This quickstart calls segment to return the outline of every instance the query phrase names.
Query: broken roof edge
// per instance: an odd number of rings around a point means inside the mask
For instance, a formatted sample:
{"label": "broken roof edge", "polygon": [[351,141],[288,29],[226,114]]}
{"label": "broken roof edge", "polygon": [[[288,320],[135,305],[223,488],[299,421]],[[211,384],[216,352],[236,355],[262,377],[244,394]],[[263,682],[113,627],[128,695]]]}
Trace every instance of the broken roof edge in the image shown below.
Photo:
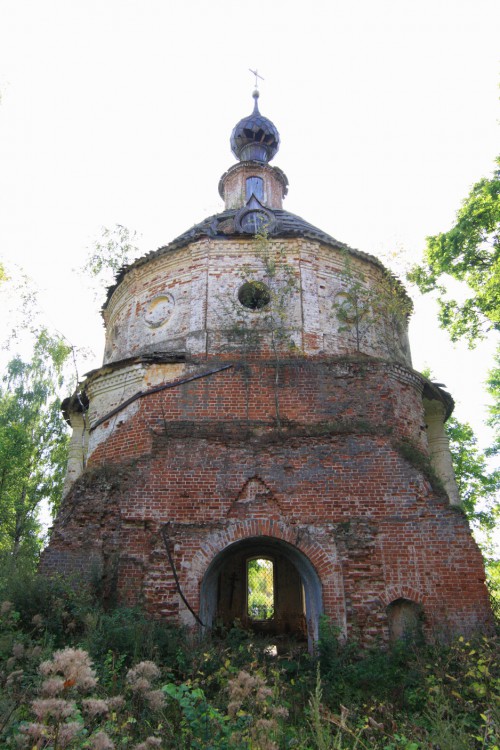
{"label": "broken roof edge", "polygon": [[155,352],[153,353],[127,357],[123,359],[107,363],[84,374],[84,378],[78,385],[73,394],[65,398],[61,403],[61,411],[66,422],[70,425],[70,414],[87,411],[89,404],[89,399],[86,390],[90,384],[98,378],[102,376],[135,364],[169,364],[183,362],[187,362],[187,357],[185,352]]}
{"label": "broken roof edge", "polygon": [[[108,287],[105,301],[101,309],[101,314],[105,312],[113,294],[128,273],[168,253],[173,252],[203,238],[226,240],[239,239],[251,239],[252,235],[237,231],[217,232],[217,225],[230,220],[236,216],[238,209],[230,209],[206,218],[167,244],[145,254],[131,263],[126,265],[119,269],[116,275],[114,284]],[[413,304],[402,281],[375,256],[354,248],[334,238],[295,214],[279,209],[269,209],[276,217],[277,221],[275,226],[269,235],[269,239],[284,237],[302,237],[318,241],[325,245],[344,251],[351,255],[369,263],[381,270],[389,278],[394,279],[413,309]]]}
{"label": "broken roof edge", "polygon": [[422,397],[431,400],[438,400],[443,404],[445,411],[444,422],[446,422],[454,411],[455,405],[455,401],[449,392],[443,389],[440,384],[431,381],[419,372],[419,374],[423,382],[423,388]]}

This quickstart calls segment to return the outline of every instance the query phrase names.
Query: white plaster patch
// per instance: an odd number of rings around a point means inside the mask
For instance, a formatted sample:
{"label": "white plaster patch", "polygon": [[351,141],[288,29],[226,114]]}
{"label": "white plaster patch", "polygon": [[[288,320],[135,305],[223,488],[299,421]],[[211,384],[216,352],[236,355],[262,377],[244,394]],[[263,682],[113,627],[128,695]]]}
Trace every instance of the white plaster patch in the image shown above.
{"label": "white plaster patch", "polygon": [[[134,365],[118,371],[106,373],[90,384],[87,390],[89,397],[90,404],[88,419],[90,426],[117,407],[143,388],[145,369],[143,365]],[[101,442],[107,439],[112,432],[118,425],[127,421],[138,411],[140,402],[137,400],[116,414],[107,421],[89,433],[88,453],[89,457]]]}
{"label": "white plaster patch", "polygon": [[88,456],[90,457],[99,445],[110,437],[116,427],[130,420],[137,412],[139,408],[140,401],[137,400],[112,417],[107,421],[99,426],[90,433],[88,444]]}

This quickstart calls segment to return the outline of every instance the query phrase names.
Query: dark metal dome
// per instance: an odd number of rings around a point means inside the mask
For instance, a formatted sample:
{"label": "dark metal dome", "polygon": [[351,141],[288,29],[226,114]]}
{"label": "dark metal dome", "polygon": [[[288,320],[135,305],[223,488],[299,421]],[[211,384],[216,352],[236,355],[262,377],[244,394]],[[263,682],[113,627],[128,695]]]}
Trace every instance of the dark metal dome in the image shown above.
{"label": "dark metal dome", "polygon": [[232,151],[239,161],[247,161],[254,160],[268,163],[275,155],[279,148],[280,139],[278,130],[272,122],[260,114],[258,107],[259,93],[256,89],[253,93],[255,101],[253,113],[239,122],[232,131],[230,142]]}

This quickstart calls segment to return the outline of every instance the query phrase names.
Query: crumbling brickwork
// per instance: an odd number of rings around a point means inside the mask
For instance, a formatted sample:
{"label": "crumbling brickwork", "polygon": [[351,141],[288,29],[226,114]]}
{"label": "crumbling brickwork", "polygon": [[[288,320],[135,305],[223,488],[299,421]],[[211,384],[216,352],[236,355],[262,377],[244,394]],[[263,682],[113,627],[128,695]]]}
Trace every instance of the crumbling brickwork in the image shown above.
{"label": "crumbling brickwork", "polygon": [[[443,425],[454,405],[448,393],[413,370],[406,329],[412,306],[401,285],[373,256],[351,249],[281,207],[288,183],[282,171],[267,164],[279,147],[279,133],[255,106],[254,113],[237,124],[230,141],[239,161],[220,180],[226,210],[203,221],[166,246],[121,270],[104,306],[106,344],[103,367],[89,374],[78,393],[64,403],[65,414],[74,427],[64,500],[40,568],[46,573],[76,574],[97,584],[106,599],[141,605],[153,616],[207,628],[239,621],[258,630],[317,638],[320,615],[325,614],[342,634],[370,642],[405,636],[405,630],[419,629],[429,638],[490,629],[492,624],[481,556],[462,511]],[[270,616],[257,617],[251,607],[249,565],[255,559],[273,569]]]}
{"label": "crumbling brickwork", "polygon": [[[452,507],[429,466],[425,471],[426,438],[422,398],[422,380],[397,366],[380,361],[345,358],[341,360],[296,360],[283,363],[279,394],[282,428],[278,431],[274,417],[274,362],[257,360],[243,369],[235,366],[175,387],[145,396],[131,419],[121,422],[119,413],[108,420],[106,440],[97,445],[86,471],[67,496],[44,558],[44,569],[81,570],[85,561],[88,574],[99,569],[122,601],[143,604],[152,614],[192,623],[192,617],[179,595],[160,529],[167,527],[171,554],[184,596],[196,612],[200,611],[204,577],[213,559],[238,542],[253,539],[256,551],[263,540],[294,546],[314,567],[321,586],[322,609],[342,631],[369,640],[388,636],[387,605],[402,598],[422,605],[428,635],[488,627],[489,611],[481,558],[462,511]],[[184,366],[184,373],[217,369],[218,361]]]}

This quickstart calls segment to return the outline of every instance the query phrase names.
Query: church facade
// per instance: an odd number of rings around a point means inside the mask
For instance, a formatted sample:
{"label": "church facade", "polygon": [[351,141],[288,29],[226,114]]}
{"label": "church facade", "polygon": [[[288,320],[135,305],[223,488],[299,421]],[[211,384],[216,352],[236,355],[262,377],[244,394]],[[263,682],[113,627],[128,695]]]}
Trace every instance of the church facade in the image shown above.
{"label": "church facade", "polygon": [[230,142],[237,161],[222,177],[218,187],[226,208],[161,248],[121,270],[105,304],[106,344],[103,366],[88,375],[80,390],[63,404],[73,431],[64,500],[40,566],[44,573],[60,572],[99,581],[105,598],[142,606],[155,617],[206,629],[237,622],[261,632],[294,635],[315,642],[322,614],[346,637],[354,636],[366,643],[397,638],[412,631],[433,639],[492,627],[482,559],[460,506],[444,425],[454,405],[447,391],[413,370],[406,328],[412,305],[401,285],[375,257],[350,248],[282,207],[289,183],[283,171],[269,164],[280,146],[278,129],[259,112],[257,91],[253,113],[236,124]]}

